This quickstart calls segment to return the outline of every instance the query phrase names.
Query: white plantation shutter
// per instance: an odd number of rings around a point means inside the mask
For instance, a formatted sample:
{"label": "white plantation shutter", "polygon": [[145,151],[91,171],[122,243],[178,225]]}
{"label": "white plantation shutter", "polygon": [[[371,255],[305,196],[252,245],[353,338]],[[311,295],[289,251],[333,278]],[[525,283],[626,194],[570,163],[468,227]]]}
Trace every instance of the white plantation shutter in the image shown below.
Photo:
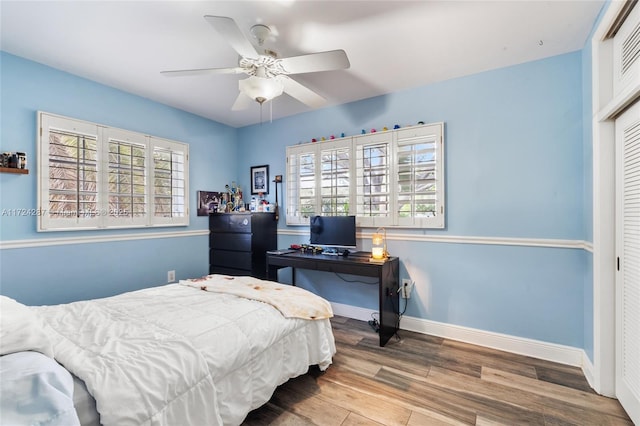
{"label": "white plantation shutter", "polygon": [[38,231],[45,231],[154,226],[184,226],[189,224],[188,197],[188,145],[132,132],[47,113],[38,112],[39,139],[38,144],[38,194],[39,200]]}
{"label": "white plantation shutter", "polygon": [[47,116],[40,121],[40,143],[38,149],[40,171],[38,180],[39,192],[39,221],[41,230],[59,229],[92,228],[100,224],[99,209],[100,198],[98,176],[101,170],[100,157],[97,142],[100,129],[97,125]]}
{"label": "white plantation shutter", "polygon": [[380,132],[354,138],[354,147],[356,167],[356,213],[359,226],[388,226],[393,225],[391,171],[392,163],[392,146],[393,132]]}
{"label": "white plantation shutter", "polygon": [[396,134],[395,172],[396,178],[396,212],[397,224],[403,226],[409,226],[439,228],[444,227],[444,183],[443,138],[443,123],[420,127],[416,127],[400,130]]}
{"label": "white plantation shutter", "polygon": [[310,217],[316,215],[319,211],[316,204],[317,190],[316,182],[317,178],[316,154],[314,150],[305,145],[299,145],[287,148],[287,180],[286,185],[287,203],[286,218],[287,224],[308,224]]}
{"label": "white plantation shutter", "polygon": [[319,145],[320,151],[320,198],[321,214],[329,216],[344,215],[349,215],[351,200],[351,145],[350,140],[341,140],[343,139],[330,142],[324,142]]}
{"label": "white plantation shutter", "polygon": [[188,156],[188,146],[156,138],[151,138],[153,157],[153,206],[152,222],[156,224],[171,224],[188,223],[188,216],[186,200],[187,186],[185,167]]}
{"label": "white plantation shutter", "polygon": [[107,154],[108,162],[107,166],[108,198],[108,219],[109,225],[117,226],[144,225],[146,222],[148,206],[147,179],[147,144],[144,136],[135,133],[110,129],[107,147]]}

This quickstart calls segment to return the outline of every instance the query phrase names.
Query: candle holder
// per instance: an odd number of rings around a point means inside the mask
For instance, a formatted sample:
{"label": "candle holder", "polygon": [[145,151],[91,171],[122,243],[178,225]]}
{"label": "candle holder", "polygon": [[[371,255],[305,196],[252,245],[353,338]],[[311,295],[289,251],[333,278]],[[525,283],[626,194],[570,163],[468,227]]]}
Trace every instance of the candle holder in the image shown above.
{"label": "candle holder", "polygon": [[372,236],[372,255],[369,261],[375,263],[384,263],[389,256],[387,251],[386,240],[386,229],[380,226]]}

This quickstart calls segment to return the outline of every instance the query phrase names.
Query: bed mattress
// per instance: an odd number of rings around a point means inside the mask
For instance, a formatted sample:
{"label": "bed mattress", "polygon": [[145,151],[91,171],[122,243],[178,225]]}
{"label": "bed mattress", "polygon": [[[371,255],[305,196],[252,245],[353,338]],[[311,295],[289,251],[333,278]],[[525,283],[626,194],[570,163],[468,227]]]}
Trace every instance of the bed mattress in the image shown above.
{"label": "bed mattress", "polygon": [[[136,291],[108,298],[54,306],[33,307],[51,329],[56,360],[75,376],[74,401],[82,424],[153,424],[168,424],[177,419],[195,421],[206,418],[208,424],[239,425],[249,412],[268,401],[276,387],[291,378],[305,373],[312,364],[326,370],[335,354],[335,344],[329,319],[309,320],[285,317],[275,308],[269,304],[232,295],[205,291],[178,284]],[[167,405],[177,401],[176,382],[186,389],[198,385],[197,393],[188,397],[176,407]],[[123,362],[131,367],[128,372],[120,371]],[[167,352],[158,342],[169,342]],[[205,363],[199,372],[194,364]]]}

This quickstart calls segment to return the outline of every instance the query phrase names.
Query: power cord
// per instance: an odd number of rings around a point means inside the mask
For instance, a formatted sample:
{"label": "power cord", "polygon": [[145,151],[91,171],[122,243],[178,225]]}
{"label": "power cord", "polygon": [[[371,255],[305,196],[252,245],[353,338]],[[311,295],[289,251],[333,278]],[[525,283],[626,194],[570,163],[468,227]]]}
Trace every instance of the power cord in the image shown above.
{"label": "power cord", "polygon": [[[394,308],[394,313],[398,314],[397,315],[396,330],[394,334],[394,337],[395,335],[397,341],[401,341],[401,337],[399,333],[399,329],[401,317],[405,314],[408,304],[409,299],[404,297],[405,303],[404,309],[400,312],[396,312]],[[388,295],[388,297],[393,297],[390,295]],[[403,299],[402,297],[399,299]],[[392,307],[393,309],[393,305],[392,303]]]}
{"label": "power cord", "polygon": [[371,315],[371,317],[372,319],[367,322],[376,333],[379,333],[380,326],[379,322],[377,318],[376,319],[373,312]]}

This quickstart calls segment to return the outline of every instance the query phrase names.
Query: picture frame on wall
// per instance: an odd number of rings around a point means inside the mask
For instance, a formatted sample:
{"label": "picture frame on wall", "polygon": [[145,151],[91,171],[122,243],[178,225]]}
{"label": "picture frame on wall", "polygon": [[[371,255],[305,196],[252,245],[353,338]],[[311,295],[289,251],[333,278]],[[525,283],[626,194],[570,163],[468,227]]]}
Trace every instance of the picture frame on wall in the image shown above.
{"label": "picture frame on wall", "polygon": [[269,165],[262,165],[260,166],[254,166],[250,168],[251,195],[256,195],[261,193],[268,194],[269,190]]}
{"label": "picture frame on wall", "polygon": [[207,216],[211,213],[216,212],[220,203],[221,197],[220,192],[206,191],[197,191],[197,198],[198,202],[197,211],[197,216]]}

